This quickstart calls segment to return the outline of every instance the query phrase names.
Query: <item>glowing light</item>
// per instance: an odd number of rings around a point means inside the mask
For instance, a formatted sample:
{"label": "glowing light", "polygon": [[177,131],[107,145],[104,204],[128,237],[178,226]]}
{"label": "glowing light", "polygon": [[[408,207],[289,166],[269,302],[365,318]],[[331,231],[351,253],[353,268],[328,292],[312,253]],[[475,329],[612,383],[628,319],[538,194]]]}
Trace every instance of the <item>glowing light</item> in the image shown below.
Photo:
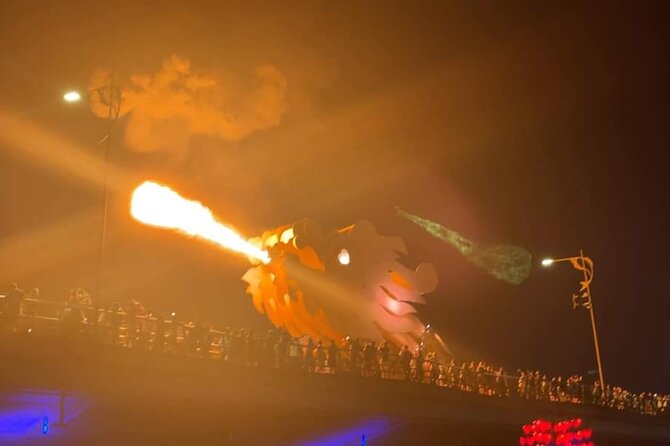
{"label": "glowing light", "polygon": [[81,95],[79,92],[75,91],[69,91],[63,95],[63,99],[67,102],[72,103],[77,102],[81,100]]}
{"label": "glowing light", "polygon": [[532,256],[529,251],[521,247],[506,244],[481,246],[457,232],[438,223],[409,213],[397,208],[398,215],[416,224],[421,227],[434,237],[440,239],[458,250],[468,261],[485,270],[494,277],[514,285],[519,285],[528,278],[532,263]]}
{"label": "glowing light", "polygon": [[[20,391],[9,393],[0,392],[0,400],[2,404],[0,411],[0,444],[32,444],[31,439],[39,438],[44,434],[60,436],[60,432],[52,430],[51,421],[60,417],[60,390],[54,389],[24,389]],[[93,405],[90,401],[75,395],[66,397],[67,409],[63,420],[66,424],[75,421],[81,414],[90,409]]]}
{"label": "glowing light", "polygon": [[176,316],[176,312],[173,311],[171,314],[172,317],[175,317]]}
{"label": "glowing light", "polygon": [[279,237],[275,234],[267,238],[265,244],[266,246],[271,247],[275,246],[279,241]]}
{"label": "glowing light", "polygon": [[153,182],[146,181],[134,190],[132,195],[130,211],[133,218],[145,224],[175,230],[191,236],[202,238],[223,247],[246,255],[264,263],[269,263],[270,259],[268,252],[259,248],[252,243],[246,240],[233,230],[217,221],[210,210],[198,202],[185,199],[169,188]]}
{"label": "glowing light", "polygon": [[321,437],[299,442],[295,446],[318,446],[365,445],[374,443],[373,440],[380,440],[391,431],[391,422],[385,418],[371,418],[363,421],[356,425],[332,432]]}
{"label": "glowing light", "polygon": [[350,257],[349,253],[347,249],[341,249],[337,256],[338,262],[342,265],[349,265],[350,261]]}
{"label": "glowing light", "polygon": [[289,228],[283,232],[279,238],[280,242],[286,244],[294,237],[294,232],[293,228]]}
{"label": "glowing light", "polygon": [[387,304],[388,307],[391,312],[397,315],[400,309],[400,305],[399,302],[393,299],[388,299]]}
{"label": "glowing light", "polygon": [[541,264],[546,267],[552,265],[554,262],[554,260],[550,258],[547,258],[542,260]]}

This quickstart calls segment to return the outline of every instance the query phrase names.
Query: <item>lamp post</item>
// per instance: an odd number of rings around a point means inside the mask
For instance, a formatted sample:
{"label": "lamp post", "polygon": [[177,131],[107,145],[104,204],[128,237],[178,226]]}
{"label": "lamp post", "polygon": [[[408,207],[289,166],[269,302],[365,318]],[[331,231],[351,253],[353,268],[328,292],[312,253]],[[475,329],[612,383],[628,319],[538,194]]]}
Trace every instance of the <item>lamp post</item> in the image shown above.
{"label": "lamp post", "polygon": [[[93,96],[97,96],[97,100],[102,104],[107,106],[107,117],[109,125],[105,134],[98,144],[104,144],[103,155],[104,166],[103,193],[103,203],[100,233],[99,258],[97,284],[97,293],[98,299],[102,300],[103,296],[103,275],[105,263],[105,251],[107,227],[109,200],[108,173],[108,167],[111,148],[111,133],[119,117],[122,97],[120,88],[114,84],[112,77],[107,85],[88,90],[84,95],[89,99]],[[68,91],[63,96],[63,100],[69,103],[74,103],[79,102],[83,99],[82,94],[77,91]]]}
{"label": "lamp post", "polygon": [[582,271],[584,280],[580,282],[581,287],[578,293],[572,295],[573,305],[573,309],[581,307],[589,310],[597,363],[601,389],[604,393],[605,387],[598,337],[597,332],[592,297],[590,287],[594,272],[594,263],[589,257],[585,257],[581,248],[579,256],[570,257],[555,259],[549,258],[542,260],[541,265],[547,267],[555,263],[564,262],[570,262],[575,269]]}

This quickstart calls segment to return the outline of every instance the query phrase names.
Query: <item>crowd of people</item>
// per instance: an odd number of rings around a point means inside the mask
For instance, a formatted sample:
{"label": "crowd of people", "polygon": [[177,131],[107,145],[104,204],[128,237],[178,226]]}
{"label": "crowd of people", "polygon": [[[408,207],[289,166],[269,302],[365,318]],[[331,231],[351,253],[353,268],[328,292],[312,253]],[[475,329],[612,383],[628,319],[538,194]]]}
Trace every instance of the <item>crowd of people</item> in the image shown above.
{"label": "crowd of people", "polygon": [[[519,370],[511,376],[501,367],[495,367],[483,361],[458,362],[454,359],[441,360],[435,353],[419,348],[412,350],[406,346],[399,349],[386,342],[346,338],[339,343],[315,341],[308,337],[295,338],[280,330],[261,332],[229,328],[218,330],[207,324],[195,321],[185,322],[177,320],[174,312],[167,315],[147,309],[140,301],[132,300],[125,306],[115,303],[103,308],[94,307],[88,292],[75,288],[64,301],[56,303],[39,300],[39,289],[26,293],[14,283],[0,302],[0,328],[13,332],[31,332],[38,329],[55,329],[70,337],[86,337],[113,346],[220,360],[236,365],[262,367],[326,374],[347,374],[373,378],[404,380],[500,398],[518,397],[523,399],[578,404],[592,404],[649,415],[658,415],[667,411],[670,396],[653,393],[636,393],[611,385],[602,388],[599,381],[588,383],[582,376],[550,377],[538,371]],[[52,317],[41,315],[37,305],[53,305]]]}

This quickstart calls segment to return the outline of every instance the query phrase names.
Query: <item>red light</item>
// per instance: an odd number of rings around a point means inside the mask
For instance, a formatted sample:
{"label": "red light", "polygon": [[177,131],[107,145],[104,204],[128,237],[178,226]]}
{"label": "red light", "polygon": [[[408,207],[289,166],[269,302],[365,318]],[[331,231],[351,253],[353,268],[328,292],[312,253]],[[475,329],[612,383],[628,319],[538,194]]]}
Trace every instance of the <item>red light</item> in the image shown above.
{"label": "red light", "polygon": [[[525,435],[520,437],[519,442],[521,446],[547,446],[551,444],[558,446],[594,446],[594,442],[588,441],[591,437],[593,433],[592,429],[586,428],[579,430],[578,429],[583,423],[582,419],[578,418],[574,419],[560,421],[553,424],[549,421],[540,419],[534,420],[532,423],[523,425],[522,430]],[[553,433],[556,434],[555,439]]]}

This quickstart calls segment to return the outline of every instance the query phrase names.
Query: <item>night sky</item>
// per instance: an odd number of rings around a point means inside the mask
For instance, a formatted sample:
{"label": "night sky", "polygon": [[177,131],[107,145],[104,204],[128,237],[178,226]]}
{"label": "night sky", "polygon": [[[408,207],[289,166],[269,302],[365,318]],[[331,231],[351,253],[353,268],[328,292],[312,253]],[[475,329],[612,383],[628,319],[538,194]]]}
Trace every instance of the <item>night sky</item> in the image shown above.
{"label": "night sky", "polygon": [[[192,67],[234,85],[220,97],[233,117],[258,112],[242,92],[255,87],[251,75],[257,67],[271,65],[286,83],[279,96],[262,97],[273,104],[266,120],[239,135],[193,135],[177,118],[153,129],[164,138],[150,151],[129,143],[127,114],[113,131],[111,162],[126,180],[111,196],[106,276],[107,299],[100,305],[137,298],[150,308],[223,326],[269,328],[269,323],[254,310],[239,278],[249,266],[244,258],[180,236],[139,225],[128,216],[129,191],[143,179],[156,179],[205,204],[247,236],[308,216],[326,228],[338,228],[368,218],[385,234],[401,236],[409,245],[408,265],[429,261],[437,267],[441,283],[419,312],[463,359],[484,359],[513,371],[518,367],[540,369],[552,374],[585,373],[596,368],[588,312],[572,310],[570,296],[578,287],[579,273],[564,263],[545,270],[538,265],[543,256],[575,256],[581,247],[595,262],[593,293],[606,381],[636,390],[670,391],[668,248],[670,182],[665,159],[669,141],[667,17],[660,2],[630,2],[625,7],[609,2],[285,2],[113,1],[3,1],[0,11],[0,120],[0,200],[0,289],[17,279],[23,288],[40,287],[45,299],[61,300],[72,286],[95,290],[102,187],[86,175],[95,169],[82,160],[100,157],[107,124],[83,104],[64,104],[60,98],[70,88],[87,89],[97,68],[113,70],[115,81],[124,86],[134,74],[154,74],[172,54],[189,60]],[[535,263],[528,281],[516,287],[497,280],[464,260],[458,252],[393,214],[395,205],[443,224],[480,243],[511,243],[531,250]],[[32,153],[8,142],[7,116],[28,121],[69,148],[43,143]]]}

